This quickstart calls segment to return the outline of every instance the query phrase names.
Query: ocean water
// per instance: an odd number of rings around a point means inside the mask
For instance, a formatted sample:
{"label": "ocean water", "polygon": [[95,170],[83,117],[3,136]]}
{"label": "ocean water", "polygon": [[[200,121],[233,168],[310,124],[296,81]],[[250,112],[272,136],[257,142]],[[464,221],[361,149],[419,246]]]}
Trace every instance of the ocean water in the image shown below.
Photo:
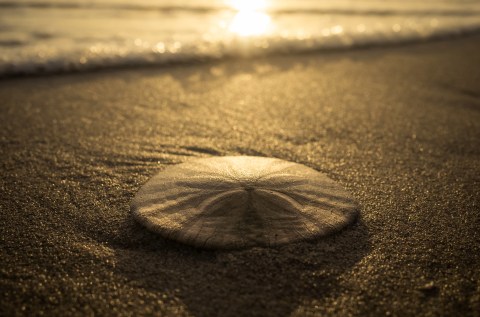
{"label": "ocean water", "polygon": [[462,35],[480,31],[480,0],[382,1],[360,0],[341,1],[325,0],[163,0],[0,0],[0,76],[75,71],[121,66],[194,62],[229,57],[337,49],[348,49],[361,46],[377,46],[407,42],[427,41],[436,38]]}

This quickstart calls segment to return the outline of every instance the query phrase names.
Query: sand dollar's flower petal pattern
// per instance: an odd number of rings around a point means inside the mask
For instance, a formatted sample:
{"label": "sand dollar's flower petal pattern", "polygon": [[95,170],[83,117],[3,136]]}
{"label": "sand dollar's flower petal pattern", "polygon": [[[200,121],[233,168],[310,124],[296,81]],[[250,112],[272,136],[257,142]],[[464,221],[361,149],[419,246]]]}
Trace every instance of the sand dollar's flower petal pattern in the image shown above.
{"label": "sand dollar's flower petal pattern", "polygon": [[142,187],[134,198],[131,205],[134,217],[142,224],[165,237],[192,245],[213,248],[236,248],[256,246],[273,246],[327,235],[338,231],[355,220],[358,210],[355,201],[341,186],[323,174],[304,165],[273,158],[242,156],[230,156],[198,159],[166,168],[151,179]]}

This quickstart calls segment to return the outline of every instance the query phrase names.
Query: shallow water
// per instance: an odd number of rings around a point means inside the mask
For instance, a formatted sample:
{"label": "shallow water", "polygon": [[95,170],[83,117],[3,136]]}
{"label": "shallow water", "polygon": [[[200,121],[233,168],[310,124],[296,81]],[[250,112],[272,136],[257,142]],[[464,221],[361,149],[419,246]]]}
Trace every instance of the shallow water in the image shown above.
{"label": "shallow water", "polygon": [[288,53],[311,50],[348,49],[353,47],[429,40],[433,38],[476,32],[480,30],[480,4],[476,1],[427,1],[420,3],[416,1],[322,1],[306,0],[296,1],[184,0],[180,1],[166,0],[141,0],[133,3],[125,0],[74,1],[56,0],[22,0],[14,1],[0,0],[0,75],[5,76],[19,74],[81,70],[106,67],[198,61],[221,58],[227,56],[247,56],[281,52]]}

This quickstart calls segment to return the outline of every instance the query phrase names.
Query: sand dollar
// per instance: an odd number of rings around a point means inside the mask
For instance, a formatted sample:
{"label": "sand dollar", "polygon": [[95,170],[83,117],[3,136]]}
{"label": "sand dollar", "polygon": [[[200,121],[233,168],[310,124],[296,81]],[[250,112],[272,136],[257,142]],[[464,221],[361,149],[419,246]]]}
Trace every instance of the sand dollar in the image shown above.
{"label": "sand dollar", "polygon": [[355,202],[341,186],[322,173],[300,164],[272,158],[241,156],[196,159],[192,161],[168,167],[149,180],[139,191],[134,198],[131,205],[134,217],[142,224],[165,237],[196,246],[216,248],[228,248],[258,246],[273,246],[323,236],[336,232],[355,220],[358,213]]}

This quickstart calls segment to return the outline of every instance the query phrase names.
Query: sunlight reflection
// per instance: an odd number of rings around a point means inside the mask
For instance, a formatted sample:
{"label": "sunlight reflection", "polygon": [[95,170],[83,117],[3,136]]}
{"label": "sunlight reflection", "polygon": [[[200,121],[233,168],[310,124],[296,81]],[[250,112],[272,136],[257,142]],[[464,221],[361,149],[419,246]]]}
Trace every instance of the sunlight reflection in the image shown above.
{"label": "sunlight reflection", "polygon": [[239,11],[236,15],[230,25],[229,30],[234,33],[238,34],[242,36],[251,36],[264,34],[267,30],[270,23],[270,18],[267,14],[259,12],[253,11]]}
{"label": "sunlight reflection", "polygon": [[266,1],[262,0],[231,0],[227,2],[229,2],[229,6],[238,11],[248,11],[252,12],[253,11],[257,11],[265,9],[267,5]]}
{"label": "sunlight reflection", "polygon": [[259,0],[232,0],[228,2],[231,7],[238,11],[229,26],[229,31],[242,36],[258,36],[267,33],[269,28],[271,19],[270,16],[260,10],[267,8],[266,7],[266,2]]}

